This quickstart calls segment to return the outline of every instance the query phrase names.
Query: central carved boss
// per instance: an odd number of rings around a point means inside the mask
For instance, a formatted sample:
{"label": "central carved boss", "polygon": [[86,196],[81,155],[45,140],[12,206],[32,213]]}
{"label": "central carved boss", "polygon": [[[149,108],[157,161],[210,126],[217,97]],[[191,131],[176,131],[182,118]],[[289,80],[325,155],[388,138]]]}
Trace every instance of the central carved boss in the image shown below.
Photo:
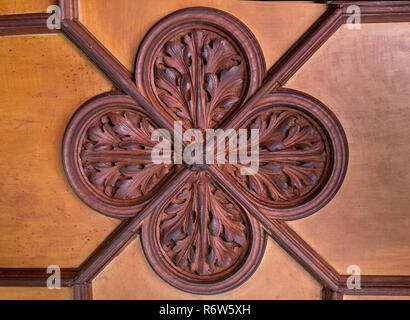
{"label": "central carved boss", "polygon": [[209,8],[192,8],[179,11],[166,17],[151,29],[141,44],[136,61],[135,77],[137,90],[155,107],[158,114],[170,124],[180,120],[184,129],[259,129],[259,171],[253,175],[241,175],[242,164],[212,164],[197,170],[174,164],[154,164],[151,159],[151,151],[157,142],[151,139],[152,132],[160,126],[129,96],[113,92],[96,97],[82,106],[70,122],[65,135],[63,155],[65,169],[71,185],[83,201],[95,209],[111,217],[126,218],[143,215],[141,239],[145,254],[151,265],[162,278],[178,288],[195,293],[218,293],[238,286],[250,276],[261,260],[265,246],[265,233],[262,227],[274,219],[297,219],[311,214],[326,204],[339,188],[347,166],[341,162],[347,151],[345,138],[338,120],[322,103],[304,93],[288,89],[274,89],[258,98],[254,104],[247,103],[250,97],[256,95],[266,73],[264,58],[255,37],[241,22],[229,14]]}

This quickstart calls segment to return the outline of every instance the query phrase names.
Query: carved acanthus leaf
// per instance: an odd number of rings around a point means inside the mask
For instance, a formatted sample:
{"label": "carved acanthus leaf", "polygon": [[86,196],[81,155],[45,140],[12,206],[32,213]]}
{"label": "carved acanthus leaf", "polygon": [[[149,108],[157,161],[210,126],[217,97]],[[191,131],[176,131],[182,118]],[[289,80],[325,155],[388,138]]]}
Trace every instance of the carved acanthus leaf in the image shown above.
{"label": "carved acanthus leaf", "polygon": [[205,128],[210,127],[220,120],[232,107],[238,103],[242,95],[244,87],[243,79],[245,74],[244,65],[240,56],[229,42],[213,32],[194,29],[169,41],[164,46],[163,53],[157,57],[155,64],[155,83],[160,101],[166,106],[166,110],[172,115],[175,120],[183,120],[190,127],[198,127]]}
{"label": "carved acanthus leaf", "polygon": [[255,196],[269,202],[281,202],[295,200],[305,195],[316,186],[322,174],[326,161],[326,152],[324,142],[319,129],[308,117],[294,110],[285,109],[266,112],[257,116],[250,121],[249,128],[254,129],[259,129],[259,168],[257,173],[253,175],[242,175],[240,171],[241,165],[226,165],[227,171],[243,186]]}
{"label": "carved acanthus leaf", "polygon": [[133,199],[143,197],[153,190],[158,183],[170,173],[170,169],[166,166],[152,164],[150,158],[150,153],[155,141],[151,140],[151,133],[155,128],[145,116],[136,112],[126,111],[120,111],[104,114],[90,126],[83,142],[81,157],[83,166],[90,183],[101,193],[111,198],[120,199]]}
{"label": "carved acanthus leaf", "polygon": [[249,233],[244,212],[236,205],[220,190],[216,188],[214,184],[202,181],[198,183],[187,183],[175,198],[167,204],[162,215],[160,225],[160,242],[164,250],[175,266],[193,274],[202,275],[214,274],[224,270],[234,265],[242,253],[247,250]]}

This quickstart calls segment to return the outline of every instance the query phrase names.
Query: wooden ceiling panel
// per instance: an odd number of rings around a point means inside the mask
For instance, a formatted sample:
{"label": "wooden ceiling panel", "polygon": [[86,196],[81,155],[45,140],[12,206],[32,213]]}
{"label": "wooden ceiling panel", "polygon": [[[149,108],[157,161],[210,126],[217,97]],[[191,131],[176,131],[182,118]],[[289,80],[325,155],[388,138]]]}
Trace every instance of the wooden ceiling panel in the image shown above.
{"label": "wooden ceiling panel", "polygon": [[254,274],[246,282],[236,289],[217,295],[195,295],[176,289],[165,282],[154,272],[144,256],[139,240],[137,239],[129,244],[127,248],[101,272],[93,282],[93,299],[100,299],[219,299],[269,299],[273,300],[284,299],[320,299],[321,286],[293,259],[271,239],[268,239],[265,254],[260,265]]}
{"label": "wooden ceiling panel", "polygon": [[379,274],[406,275],[410,274],[410,211],[410,174],[408,168],[410,157],[410,111],[409,107],[410,95],[410,69],[408,68],[410,47],[410,31],[408,23],[389,23],[387,24],[362,24],[361,30],[349,30],[346,25],[342,26],[294,76],[285,86],[291,88],[301,90],[316,97],[326,104],[338,117],[346,133],[349,146],[349,162],[347,175],[341,189],[333,200],[323,209],[310,217],[289,223],[291,227],[334,267],[343,275],[349,265],[359,265],[363,274]]}
{"label": "wooden ceiling panel", "polygon": [[73,292],[72,288],[64,287],[57,289],[49,290],[51,289],[40,287],[0,287],[0,300],[73,300]]}
{"label": "wooden ceiling panel", "polygon": [[[41,14],[54,0],[7,2],[0,0],[0,14],[29,13],[33,14],[1,17],[1,34],[6,36],[0,38],[0,111],[0,192],[4,195],[0,202],[0,284],[0,299],[28,298],[49,299],[328,299],[370,299],[374,293],[381,299],[401,295],[407,299],[410,292],[410,218],[408,214],[410,185],[408,166],[410,151],[409,70],[410,34],[408,24],[397,21],[410,21],[410,2],[360,2],[363,20],[359,30],[351,30],[345,25],[349,3],[338,2],[329,5],[325,14],[326,5],[310,3],[277,3],[233,0],[157,0],[154,6],[147,6],[144,1],[119,0],[115,1],[80,0],[79,23],[77,12],[77,0],[61,0],[63,29],[52,35],[45,25],[48,14]],[[312,216],[293,221],[279,221],[284,217],[273,215],[281,209],[258,207],[215,169],[209,168],[210,179],[216,179],[219,187],[259,220],[271,235],[261,264],[247,281],[235,289],[223,293],[195,280],[189,288],[169,280],[186,272],[165,275],[156,267],[172,268],[172,262],[152,259],[156,255],[146,243],[152,234],[155,208],[192,172],[191,167],[171,179],[142,211],[122,223],[92,210],[77,197],[65,177],[61,154],[67,159],[78,147],[62,148],[63,132],[77,108],[91,98],[113,89],[113,83],[129,97],[120,99],[137,102],[161,126],[170,129],[172,125],[140,86],[146,79],[147,71],[137,73],[137,87],[131,75],[139,45],[149,29],[167,14],[179,9],[193,6],[208,6],[229,12],[246,24],[259,41],[264,53],[250,54],[249,65],[259,60],[258,68],[264,64],[258,57],[265,56],[268,68],[291,47],[264,79],[257,83],[258,91],[237,110],[237,114],[223,120],[221,126],[233,126],[248,117],[249,108],[262,101],[286,103],[292,102],[299,111],[304,108],[326,133],[321,135],[332,140],[334,148],[325,148],[333,156],[329,162],[343,175],[347,158],[343,133],[334,137],[338,122],[321,112],[321,101],[334,112],[344,129],[350,149],[349,164],[345,182],[333,200]],[[250,47],[259,47],[235,32],[235,21],[212,9],[197,8],[182,11],[157,24],[155,31],[168,23],[173,27],[187,22],[186,13],[190,14],[197,28],[205,21],[223,33]],[[45,286],[45,268],[51,264],[70,269],[63,270],[63,286],[75,287],[55,290],[6,286]],[[346,274],[349,265],[358,265],[363,275],[361,292],[347,289]],[[305,203],[321,202],[324,206],[323,190]],[[148,34],[146,40],[154,45],[163,35]],[[289,176],[291,184],[282,184],[297,194],[297,183]],[[163,279],[183,290],[214,295],[197,295],[178,290],[166,283]],[[248,264],[257,267],[255,255],[248,254]],[[146,258],[135,235],[141,232]],[[325,177],[340,181],[332,171]],[[319,20],[305,33],[306,29],[320,16]],[[66,136],[74,136],[73,131],[67,130]],[[119,101],[112,93],[107,98]],[[290,210],[292,216],[301,206]],[[149,55],[145,49],[139,55]],[[230,278],[233,286],[239,282]],[[292,46],[303,33],[303,38]]]}
{"label": "wooden ceiling panel", "polygon": [[0,267],[45,267],[55,263],[61,267],[77,267],[109,233],[118,224],[117,220],[108,218],[90,209],[74,195],[65,177],[61,157],[61,145],[65,127],[73,113],[80,105],[93,96],[111,89],[112,85],[92,63],[68,40],[62,35],[40,35],[36,36],[8,36],[0,38],[0,61],[2,71],[0,75],[0,105],[2,117],[0,119],[0,170],[1,174],[0,187],[2,196],[0,200]]}
{"label": "wooden ceiling panel", "polygon": [[268,69],[287,50],[326,9],[326,5],[306,2],[280,3],[257,1],[221,0],[156,0],[154,5],[148,5],[143,1],[131,1],[123,0],[104,2],[97,0],[79,1],[80,15],[80,20],[110,51],[127,68],[133,72],[136,54],[140,43],[150,28],[166,15],[181,8],[196,6],[206,6],[216,8],[230,13],[245,23],[254,34],[262,48]]}
{"label": "wooden ceiling panel", "polygon": [[20,0],[16,1],[16,0],[12,1],[8,0],[0,0],[0,15],[7,14],[16,14],[31,13],[35,13],[46,12],[48,6],[57,4],[57,0]]}

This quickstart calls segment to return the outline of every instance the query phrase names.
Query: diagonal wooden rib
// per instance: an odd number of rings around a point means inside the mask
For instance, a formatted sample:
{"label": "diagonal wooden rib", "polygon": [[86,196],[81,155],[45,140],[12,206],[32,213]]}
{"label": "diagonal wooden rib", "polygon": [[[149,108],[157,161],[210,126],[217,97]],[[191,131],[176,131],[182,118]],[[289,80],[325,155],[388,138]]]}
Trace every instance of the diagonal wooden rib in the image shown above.
{"label": "diagonal wooden rib", "polygon": [[332,267],[283,221],[269,219],[264,215],[240,192],[227,180],[224,173],[219,168],[209,165],[208,170],[220,187],[259,221],[263,226],[268,234],[286,251],[308,271],[318,282],[327,287],[338,290],[338,272]]}
{"label": "diagonal wooden rib", "polygon": [[81,265],[77,276],[75,279],[75,283],[89,282],[116,256],[126,247],[128,243],[134,239],[138,231],[144,220],[156,207],[161,205],[165,200],[170,198],[176,193],[179,188],[193,173],[192,171],[182,168],[182,169],[174,173],[163,192],[158,192],[149,204],[136,216],[123,221],[101,244]]}
{"label": "diagonal wooden rib", "polygon": [[109,77],[117,87],[134,99],[140,106],[144,108],[147,113],[150,117],[159,127],[167,129],[173,135],[173,125],[167,121],[163,114],[156,110],[138,91],[133,81],[132,74],[106,49],[81,23],[77,20],[63,19],[61,24],[63,32],[71,39],[71,41],[75,44]]}
{"label": "diagonal wooden rib", "polygon": [[402,22],[406,22],[410,21],[410,1],[326,1],[330,5],[336,5],[340,7],[343,11],[343,22],[346,23],[346,20],[352,15],[348,11],[349,6],[355,5],[360,7],[360,11],[361,23],[379,23]]}
{"label": "diagonal wooden rib", "polygon": [[301,67],[340,26],[342,23],[342,9],[331,7],[307,30],[304,34],[270,69],[262,85],[254,94],[251,98],[250,98],[229,117],[222,123],[221,128],[226,129],[231,128],[238,129],[238,124],[246,115],[252,107],[256,105],[262,97],[285,84],[288,79]]}
{"label": "diagonal wooden rib", "polygon": [[387,295],[406,296],[410,295],[410,276],[408,275],[361,275],[360,289],[349,289],[347,286],[348,280],[352,275],[339,275],[339,288],[342,293],[348,295]]}
{"label": "diagonal wooden rib", "polygon": [[[50,273],[47,273],[47,268],[0,268],[0,286],[9,287],[47,287],[47,280],[50,276]],[[60,270],[61,282],[61,287],[69,287],[73,286],[74,280],[77,273],[77,269],[67,268],[63,268]]]}
{"label": "diagonal wooden rib", "polygon": [[47,19],[52,15],[47,13],[33,13],[31,14],[23,14],[1,15],[0,18],[0,36],[11,35],[36,34],[60,33],[60,30],[56,29],[49,29],[47,26]]}
{"label": "diagonal wooden rib", "polygon": [[[230,118],[226,119],[222,128],[230,128],[240,116],[246,115],[246,111],[257,103],[262,96],[284,84],[303,64],[337,29],[347,19],[346,6],[353,3],[348,1],[332,1],[328,10],[275,65],[271,69],[261,89],[235,114]],[[274,220],[268,222],[267,232],[293,257],[305,267],[324,286],[339,294],[341,289],[346,294],[361,294],[357,292],[345,291],[345,276],[339,276],[335,270],[329,265],[305,242],[283,222]],[[131,218],[122,223],[81,266],[81,270],[76,283],[84,283],[84,281],[91,281],[113,257],[133,239],[142,220],[135,218]],[[410,1],[361,2],[363,22],[377,22],[410,21]],[[370,288],[365,292],[372,294],[401,294],[408,295],[410,291],[410,276],[399,276],[393,279],[389,276],[365,276],[365,286]],[[88,42],[79,47],[100,67],[101,55],[96,61],[92,52],[93,46],[105,57],[108,64],[118,67],[119,72],[124,74],[113,82],[126,92],[121,85],[128,86],[132,79],[132,75],[95,39]],[[78,16],[78,9],[77,0],[59,0],[59,4],[62,10],[64,32],[78,45],[78,41],[74,40],[76,30],[67,24],[75,23],[85,30],[84,26],[77,22]],[[232,194],[235,190],[229,187],[222,188]],[[137,94],[131,95],[138,103]],[[105,67],[104,72],[110,71],[109,66]],[[149,106],[144,106],[148,113]],[[221,176],[219,172],[212,173]],[[159,122],[164,128],[168,128]],[[343,10],[342,17],[340,11]],[[89,44],[90,48],[85,47]],[[240,203],[244,202],[236,200]]]}

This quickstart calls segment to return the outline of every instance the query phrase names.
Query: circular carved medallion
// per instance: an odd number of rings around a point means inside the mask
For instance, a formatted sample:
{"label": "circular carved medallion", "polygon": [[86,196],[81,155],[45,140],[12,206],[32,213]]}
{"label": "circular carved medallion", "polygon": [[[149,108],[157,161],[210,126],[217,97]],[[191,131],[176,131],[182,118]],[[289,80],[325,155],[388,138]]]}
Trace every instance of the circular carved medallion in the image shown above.
{"label": "circular carved medallion", "polygon": [[160,106],[159,111],[164,113],[170,121],[183,121],[187,128],[209,128],[216,127],[229,112],[242,103],[260,86],[265,73],[265,64],[261,50],[254,36],[245,25],[232,16],[218,10],[206,8],[191,8],[185,10],[181,10],[165,18],[152,28],[145,38],[140,47],[136,62],[135,76],[138,89],[155,105]]}
{"label": "circular carved medallion", "polygon": [[[342,183],[346,171],[348,150],[345,136],[341,125],[331,111],[319,101],[305,93],[288,89],[260,90],[266,71],[262,52],[254,36],[239,20],[224,12],[208,8],[191,8],[178,11],[164,18],[151,29],[141,44],[136,61],[135,86],[126,86],[134,98],[141,94],[145,98],[139,100],[146,110],[127,95],[111,93],[99,96],[84,104],[71,119],[66,131],[63,144],[63,161],[68,180],[79,197],[91,207],[111,217],[126,218],[141,229],[141,241],[146,257],[155,271],[170,284],[185,291],[203,294],[219,293],[238,286],[249,277],[257,267],[263,255],[266,240],[263,227],[268,229],[274,219],[290,220],[304,217],[317,211],[333,197]],[[202,134],[210,129],[239,131],[239,138],[232,149],[239,158],[242,151],[257,150],[256,170],[244,174],[254,162],[201,163],[214,148],[206,145],[198,161],[193,163],[155,162],[151,156],[159,141],[151,137],[158,127],[153,118],[169,128],[178,123],[185,132],[194,128]],[[249,138],[256,128],[258,141],[254,150]],[[174,140],[170,145],[172,156],[177,154]],[[246,135],[247,140],[241,142],[240,135],[241,129]],[[226,123],[232,123],[233,128],[226,128]]]}
{"label": "circular carved medallion", "polygon": [[136,215],[170,174],[173,170],[173,166],[153,164],[151,160],[151,151],[156,142],[151,139],[151,133],[156,127],[143,110],[128,96],[120,95],[103,95],[87,103],[75,114],[67,128],[63,144],[63,156],[65,169],[71,184],[81,199],[93,208],[107,215],[114,217],[127,217]]}
{"label": "circular carved medallion", "polygon": [[296,219],[312,214],[325,205],[335,194],[343,181],[347,166],[347,158],[348,150],[345,134],[339,122],[332,112],[322,103],[310,96],[299,91],[287,89],[282,89],[264,97],[257,105],[244,116],[238,127],[250,129],[259,129],[259,171],[253,175],[242,175],[238,172],[242,169],[240,164],[230,165],[224,165],[223,169],[244,193],[268,216],[275,219]]}
{"label": "circular carved medallion", "polygon": [[205,172],[201,171],[194,176],[166,202],[153,213],[143,228],[141,237],[144,250],[151,265],[162,278],[177,287],[193,293],[212,294],[223,292],[239,285],[249,277],[258,266],[264,252],[266,241],[263,229],[255,219],[248,214],[206,176]]}

